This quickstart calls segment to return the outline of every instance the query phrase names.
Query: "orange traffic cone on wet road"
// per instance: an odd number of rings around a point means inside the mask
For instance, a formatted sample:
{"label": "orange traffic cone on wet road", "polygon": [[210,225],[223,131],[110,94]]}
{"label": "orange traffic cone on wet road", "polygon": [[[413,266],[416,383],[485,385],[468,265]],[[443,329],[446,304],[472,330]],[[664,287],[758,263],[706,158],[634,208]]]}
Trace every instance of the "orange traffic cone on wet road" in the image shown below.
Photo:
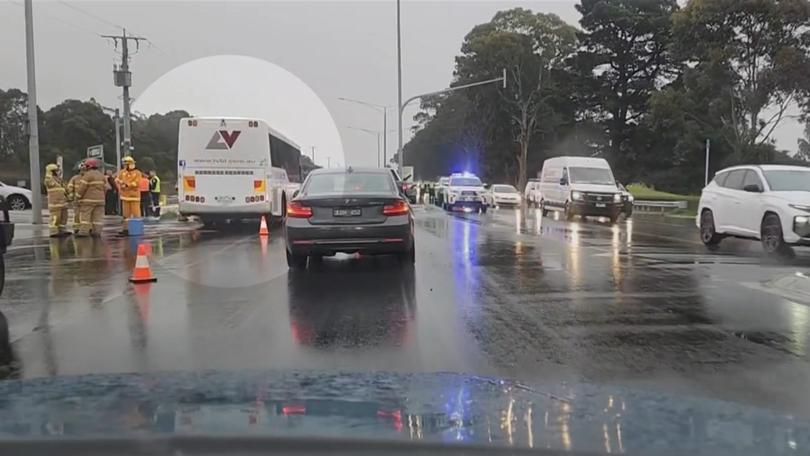
{"label": "orange traffic cone on wet road", "polygon": [[262,236],[267,236],[270,234],[269,231],[265,216],[262,216],[260,226],[259,235]]}
{"label": "orange traffic cone on wet road", "polygon": [[153,276],[148,261],[146,244],[141,243],[138,247],[137,257],[136,259],[135,268],[133,272],[133,276],[128,280],[133,283],[137,283],[156,282],[157,278]]}

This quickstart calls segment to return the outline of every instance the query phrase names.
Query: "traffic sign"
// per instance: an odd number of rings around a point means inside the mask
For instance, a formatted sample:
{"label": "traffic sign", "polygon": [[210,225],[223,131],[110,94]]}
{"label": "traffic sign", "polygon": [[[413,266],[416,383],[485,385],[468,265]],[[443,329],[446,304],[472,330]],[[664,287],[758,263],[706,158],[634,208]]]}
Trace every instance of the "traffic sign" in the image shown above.
{"label": "traffic sign", "polygon": [[103,159],[103,145],[95,145],[87,148],[87,158],[96,158]]}

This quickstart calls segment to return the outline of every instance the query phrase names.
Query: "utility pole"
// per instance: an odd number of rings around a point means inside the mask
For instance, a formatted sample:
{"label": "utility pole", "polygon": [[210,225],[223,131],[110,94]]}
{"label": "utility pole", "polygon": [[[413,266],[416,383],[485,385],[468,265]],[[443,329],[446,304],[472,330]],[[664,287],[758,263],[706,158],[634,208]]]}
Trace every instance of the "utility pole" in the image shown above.
{"label": "utility pole", "polygon": [[707,137],[705,144],[705,179],[704,186],[708,185],[709,179],[709,173],[710,151],[710,141]]}
{"label": "utility pole", "polygon": [[127,35],[126,29],[122,29],[122,35],[101,35],[102,37],[112,39],[117,47],[120,39],[122,54],[121,66],[114,65],[113,72],[115,86],[123,88],[123,149],[125,154],[130,155],[132,145],[131,132],[131,118],[129,88],[132,82],[131,72],[129,68],[129,40],[134,41],[138,50],[140,41],[146,40],[146,38],[137,36]]}
{"label": "utility pole", "polygon": [[34,45],[33,36],[33,21],[32,0],[25,0],[24,9],[25,13],[26,52],[27,72],[29,147],[30,175],[32,196],[32,224],[37,225],[42,224],[42,207],[40,174],[37,106]]}
{"label": "utility pole", "polygon": [[315,164],[315,145],[311,146],[311,156],[313,164]]}

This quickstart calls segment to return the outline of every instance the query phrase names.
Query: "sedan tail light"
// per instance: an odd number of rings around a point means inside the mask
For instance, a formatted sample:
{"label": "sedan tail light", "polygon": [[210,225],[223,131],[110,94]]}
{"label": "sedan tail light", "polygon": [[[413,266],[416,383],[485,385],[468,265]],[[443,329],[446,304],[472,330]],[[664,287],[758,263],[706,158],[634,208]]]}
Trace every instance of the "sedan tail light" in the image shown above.
{"label": "sedan tail light", "polygon": [[404,215],[408,214],[410,209],[408,204],[404,200],[400,200],[391,205],[385,205],[383,209],[383,214],[387,216],[393,216]]}
{"label": "sedan tail light", "polygon": [[287,213],[287,217],[298,218],[310,218],[313,214],[311,208],[303,205],[299,202],[288,202],[286,211]]}

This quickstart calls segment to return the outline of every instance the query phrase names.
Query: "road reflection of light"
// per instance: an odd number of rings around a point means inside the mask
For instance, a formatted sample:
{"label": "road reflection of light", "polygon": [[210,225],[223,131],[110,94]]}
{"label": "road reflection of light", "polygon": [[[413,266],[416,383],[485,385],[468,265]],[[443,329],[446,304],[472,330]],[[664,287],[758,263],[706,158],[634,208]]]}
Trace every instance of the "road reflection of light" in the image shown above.
{"label": "road reflection of light", "polygon": [[631,219],[627,219],[625,224],[626,226],[626,243],[627,247],[631,247],[632,243],[633,225],[633,220]]}
{"label": "road reflection of light", "polygon": [[561,410],[562,412],[558,420],[560,422],[561,438],[561,442],[565,450],[570,451],[572,445],[569,425],[570,415],[570,405],[567,403],[561,403]]}
{"label": "road reflection of light", "polygon": [[523,245],[521,241],[516,241],[515,244],[515,254],[519,256],[520,255],[523,253]]}
{"label": "road reflection of light", "polygon": [[623,441],[621,427],[621,423],[617,421],[616,425],[616,429],[618,448],[619,452],[622,453],[624,452],[623,445]]}
{"label": "road reflection of light", "polygon": [[514,404],[515,400],[510,398],[508,407],[506,411],[502,415],[502,419],[501,428],[505,430],[507,434],[509,444],[512,445],[514,444],[513,437],[513,429],[512,427],[514,415],[513,412]]}
{"label": "road reflection of light", "polygon": [[569,226],[571,234],[570,235],[570,243],[574,248],[579,247],[580,241],[580,237],[579,233],[580,229],[580,224],[577,222],[572,222]]}
{"label": "road reflection of light", "polygon": [[536,234],[541,234],[542,232],[542,222],[543,220],[542,211],[536,211],[534,212],[535,218],[535,230]]}
{"label": "road reflection of light", "polygon": [[801,356],[804,356],[806,352],[806,348],[808,329],[810,321],[810,310],[805,306],[790,302],[787,303],[790,309],[792,331],[794,335],[793,340],[793,352]]}
{"label": "road reflection of light", "polygon": [[516,210],[515,208],[515,226],[516,234],[520,234],[521,230],[522,213],[521,209],[517,208]]}
{"label": "road reflection of light", "polygon": [[466,307],[470,312],[469,317],[476,319],[480,310],[479,301],[474,292],[479,286],[479,269],[475,266],[477,262],[477,252],[476,243],[479,225],[458,219],[453,219],[451,233],[451,242],[453,255],[452,268],[456,293],[456,301],[460,307]]}
{"label": "road reflection of light", "polygon": [[612,453],[612,451],[610,443],[610,436],[609,436],[607,424],[603,424],[603,436],[605,452],[608,453]]}
{"label": "road reflection of light", "polygon": [[612,262],[611,266],[614,282],[615,285],[620,285],[622,280],[622,273],[620,263],[621,237],[621,232],[619,226],[614,224],[612,227]]}
{"label": "road reflection of light", "polygon": [[532,408],[533,407],[529,406],[525,418],[527,429],[528,444],[530,448],[534,447],[533,431]]}
{"label": "road reflection of light", "polygon": [[580,266],[581,258],[579,246],[580,246],[580,225],[576,222],[569,223],[570,235],[569,247],[567,251],[569,267],[569,272],[574,283],[574,284],[578,284],[581,279],[581,273]]}

